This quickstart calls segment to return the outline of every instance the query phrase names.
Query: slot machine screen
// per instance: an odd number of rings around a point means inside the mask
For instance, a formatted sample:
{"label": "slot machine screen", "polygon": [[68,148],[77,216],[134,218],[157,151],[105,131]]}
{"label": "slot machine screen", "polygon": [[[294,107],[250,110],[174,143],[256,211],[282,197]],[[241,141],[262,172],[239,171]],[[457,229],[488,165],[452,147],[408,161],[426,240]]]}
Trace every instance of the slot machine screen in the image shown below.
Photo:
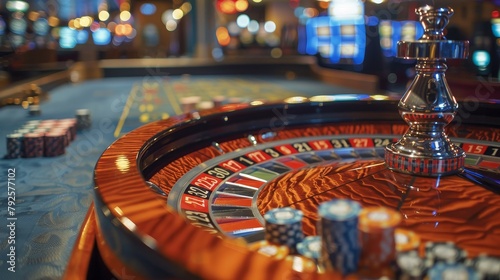
{"label": "slot machine screen", "polygon": [[331,36],[330,26],[317,26],[316,31],[316,35],[319,36]]}
{"label": "slot machine screen", "polygon": [[309,19],[306,25],[307,35],[307,41],[306,54],[315,54],[319,53],[325,59],[323,64],[328,65],[342,64],[349,65],[358,65],[363,63],[366,45],[366,33],[365,26],[364,5],[363,1],[357,0],[332,0],[329,5],[328,16],[322,16]]}
{"label": "slot machine screen", "polygon": [[318,47],[318,52],[321,56],[326,57],[328,57],[332,52],[332,46],[330,45],[322,45]]}
{"label": "slot machine screen", "polygon": [[384,20],[386,21],[381,21],[380,25],[379,26],[379,33],[381,37],[391,37],[393,34],[392,22],[390,21]]}
{"label": "slot machine screen", "polygon": [[381,47],[384,52],[385,56],[392,56],[393,41],[394,30],[392,21],[386,20],[380,22],[379,28],[380,42]]}
{"label": "slot machine screen", "polygon": [[416,28],[416,22],[410,21],[405,21],[407,22],[402,22],[401,31],[401,40],[406,41],[412,41],[417,39],[416,36],[417,32]]}
{"label": "slot machine screen", "polygon": [[330,17],[322,16],[309,19],[306,25],[306,53],[310,55],[321,54],[321,56],[326,57],[330,56],[332,51],[331,43],[332,33],[332,29],[331,22],[329,18]]}
{"label": "slot machine screen", "polygon": [[385,20],[380,22],[379,26],[380,44],[384,54],[387,57],[395,57],[397,53],[397,45],[398,41],[414,41],[419,39],[423,34],[423,28],[419,22],[415,21],[401,21]]}
{"label": "slot machine screen", "polygon": [[357,50],[360,48],[355,44],[343,44],[340,46],[341,56],[342,57],[353,57],[357,54]]}
{"label": "slot machine screen", "polygon": [[341,36],[355,36],[356,34],[356,30],[354,25],[342,25],[341,28]]}

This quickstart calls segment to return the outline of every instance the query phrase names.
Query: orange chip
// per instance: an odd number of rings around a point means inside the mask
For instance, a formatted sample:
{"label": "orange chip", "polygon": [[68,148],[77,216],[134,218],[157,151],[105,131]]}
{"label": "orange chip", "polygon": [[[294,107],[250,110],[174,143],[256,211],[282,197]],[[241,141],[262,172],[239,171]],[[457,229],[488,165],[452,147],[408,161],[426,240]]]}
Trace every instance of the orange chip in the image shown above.
{"label": "orange chip", "polygon": [[312,260],[306,257],[302,256],[294,256],[290,255],[286,257],[286,261],[288,262],[292,262],[292,268],[294,271],[308,273],[316,272],[317,271],[317,267],[316,263]]}
{"label": "orange chip", "polygon": [[360,262],[360,266],[368,272],[375,272],[388,265],[394,260],[396,255],[395,232],[395,228],[401,221],[401,215],[397,212],[391,209],[384,207],[367,207],[362,209],[359,218],[359,223],[360,237],[362,248],[362,252]]}
{"label": "orange chip", "polygon": [[361,210],[359,217],[359,229],[363,231],[370,232],[376,230],[391,228],[398,226],[401,221],[401,217],[400,213],[394,210],[390,209],[386,207],[366,207]]}
{"label": "orange chip", "polygon": [[269,241],[262,240],[264,241],[260,241],[249,244],[249,249],[274,258],[279,259],[283,259],[289,255],[289,248],[283,245],[277,245],[267,242]]}
{"label": "orange chip", "polygon": [[395,231],[396,250],[401,252],[402,251],[407,251],[417,249],[420,245],[421,241],[419,236],[414,232],[410,230],[399,228],[398,227]]}

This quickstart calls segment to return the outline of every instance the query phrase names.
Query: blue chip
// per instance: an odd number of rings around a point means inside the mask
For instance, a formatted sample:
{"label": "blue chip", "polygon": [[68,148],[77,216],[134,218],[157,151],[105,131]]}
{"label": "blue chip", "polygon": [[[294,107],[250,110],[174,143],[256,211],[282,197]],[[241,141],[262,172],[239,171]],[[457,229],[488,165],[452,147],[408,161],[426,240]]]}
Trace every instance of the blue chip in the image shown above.
{"label": "blue chip", "polygon": [[344,275],[355,273],[358,269],[361,253],[361,245],[359,240],[358,219],[361,209],[361,205],[354,201],[346,199],[335,199],[320,204],[318,211],[320,218],[318,225],[319,232],[322,242],[322,257],[320,261],[323,267],[328,271],[337,271]]}
{"label": "blue chip", "polygon": [[492,280],[496,280],[500,279],[500,257],[496,257],[482,254],[470,261],[472,262],[471,266],[474,267],[477,272],[485,279]]}
{"label": "blue chip", "polygon": [[318,210],[320,217],[328,220],[337,221],[343,221],[352,219],[357,218],[361,210],[361,205],[354,201],[346,199],[334,199],[320,204]]}
{"label": "blue chip", "polygon": [[462,280],[460,279],[469,280],[479,280],[479,277],[476,271],[472,268],[468,266],[458,263],[454,264],[446,263],[438,263],[429,270],[428,276],[429,280]]}
{"label": "blue chip", "polygon": [[277,208],[269,210],[264,216],[264,220],[265,219],[267,223],[283,225],[290,224],[294,224],[302,221],[303,215],[302,211],[289,207],[286,207],[282,208]]}
{"label": "blue chip", "polygon": [[318,260],[320,258],[321,254],[321,247],[322,245],[320,236],[308,236],[303,239],[303,241],[298,244],[297,245],[297,249],[298,253],[306,257],[310,258],[314,260]]}
{"label": "blue chip", "polygon": [[21,155],[23,140],[22,141],[23,137],[22,134],[17,133],[13,133],[6,136],[7,151],[6,158],[12,159],[20,157]]}
{"label": "blue chip", "polygon": [[465,261],[467,257],[467,252],[457,246],[452,242],[426,242],[425,248],[426,258],[435,263],[439,262],[452,263],[460,263]]}
{"label": "blue chip", "polygon": [[286,245],[292,254],[296,253],[296,245],[303,240],[302,223],[303,213],[299,210],[288,207],[283,208],[278,208],[270,210],[264,216],[265,222],[265,240],[273,244]]}

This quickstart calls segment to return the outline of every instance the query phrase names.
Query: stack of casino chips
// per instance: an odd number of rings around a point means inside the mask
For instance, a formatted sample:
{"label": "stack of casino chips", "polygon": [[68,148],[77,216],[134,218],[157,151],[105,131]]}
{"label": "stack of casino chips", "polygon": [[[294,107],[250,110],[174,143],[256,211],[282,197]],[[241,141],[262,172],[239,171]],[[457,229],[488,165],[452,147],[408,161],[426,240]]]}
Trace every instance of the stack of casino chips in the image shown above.
{"label": "stack of casino chips", "polygon": [[28,109],[28,112],[30,116],[39,116],[41,114],[41,110],[39,105],[30,105]]}
{"label": "stack of casino chips", "polygon": [[425,279],[432,280],[458,280],[462,279],[469,280],[479,280],[479,277],[476,271],[471,267],[465,265],[461,263],[449,263],[439,262],[432,267],[427,274],[427,278]]}
{"label": "stack of casino chips", "polygon": [[318,226],[319,231],[322,242],[322,249],[320,261],[321,267],[328,271],[336,271],[344,275],[355,273],[358,269],[361,252],[361,248],[359,240],[358,225],[358,216],[361,210],[360,204],[354,201],[345,199],[335,199],[320,204],[318,210],[320,220]]}
{"label": "stack of casino chips", "polygon": [[440,263],[460,263],[464,262],[467,258],[467,252],[457,246],[452,242],[427,242],[425,245],[425,256],[428,261],[433,264]]}
{"label": "stack of casino chips", "polygon": [[321,256],[321,237],[319,236],[308,236],[303,239],[303,241],[298,243],[296,247],[297,249],[298,254],[299,254],[308,258],[318,263]]}
{"label": "stack of casino chips", "polygon": [[7,148],[6,158],[11,159],[17,158],[21,156],[21,153],[23,149],[23,135],[20,133],[11,133],[6,136],[6,140]]}
{"label": "stack of casino chips", "polygon": [[184,113],[189,113],[197,110],[197,107],[201,100],[201,97],[199,96],[188,96],[186,97],[182,97],[180,100],[181,105],[183,114]]}
{"label": "stack of casino chips", "polygon": [[315,264],[315,271],[319,272],[323,272],[323,269],[320,263],[322,244],[320,236],[308,236],[303,239],[303,241],[297,244],[296,249],[297,247],[297,252],[300,256],[305,258]]}
{"label": "stack of casino chips", "polygon": [[396,266],[396,279],[419,280],[423,280],[425,276],[427,271],[427,267],[424,259],[420,257],[418,250],[410,250],[408,251],[402,251],[397,253]]}
{"label": "stack of casino chips", "polygon": [[75,113],[76,122],[76,126],[78,130],[83,130],[88,129],[90,128],[92,123],[91,119],[90,110],[88,109],[77,109]]}
{"label": "stack of casino chips", "polygon": [[435,280],[453,280],[457,279],[480,280],[500,280],[500,258],[484,255],[480,255],[473,259],[467,259],[467,252],[457,246],[452,242],[429,242],[422,244],[419,236],[413,231],[397,227],[401,221],[401,216],[397,211],[384,207],[361,207],[359,203],[348,199],[334,199],[319,205],[318,236],[308,236],[304,238],[301,232],[302,212],[289,207],[274,209],[266,213],[265,240],[251,244],[250,249],[278,259],[292,262],[295,270],[305,272],[320,272],[331,271],[342,274],[348,277],[352,275],[361,279]]}
{"label": "stack of casino chips", "polygon": [[425,245],[425,260],[427,272],[427,277],[429,280],[466,279],[477,279],[479,280],[476,272],[472,267],[465,264],[467,257],[467,252],[457,246],[452,242],[427,242]]}
{"label": "stack of casino chips", "polygon": [[48,157],[52,157],[62,155],[65,153],[65,149],[66,147],[69,143],[66,136],[66,131],[60,130],[55,130],[53,131],[49,131],[45,133],[44,138],[44,156]]}
{"label": "stack of casino chips", "polygon": [[218,108],[224,105],[225,103],[226,105],[227,98],[225,96],[219,95],[220,96],[216,96],[212,98],[212,102],[213,102],[215,108]]}
{"label": "stack of casino chips", "polygon": [[500,258],[481,254],[472,259],[467,258],[467,252],[452,242],[426,242],[422,256],[418,248],[404,251],[398,251],[396,262],[396,279],[413,280],[454,280],[458,279],[477,280],[500,280]]}
{"label": "stack of casino chips", "polygon": [[67,146],[76,138],[76,119],[53,119],[49,120],[33,120],[26,123],[12,133],[7,136],[7,149],[6,158],[12,159],[21,157],[25,158],[44,157],[51,157],[63,155]]}
{"label": "stack of casino chips", "polygon": [[42,132],[29,132],[31,133],[27,133],[23,134],[23,150],[21,154],[21,156],[25,158],[42,157],[44,154],[44,133]]}
{"label": "stack of casino chips", "polygon": [[285,207],[283,208],[276,208],[269,211],[264,215],[265,223],[265,240],[269,242],[269,243],[287,246],[292,254],[296,254],[296,245],[302,241],[304,237],[302,229],[302,223],[303,215],[302,211],[289,207]]}
{"label": "stack of casino chips", "polygon": [[366,258],[367,262],[374,263],[375,266],[384,265],[394,259],[396,248],[396,239],[397,233],[396,228],[401,221],[401,217],[399,213],[391,209],[384,207],[369,207],[362,209],[360,215],[360,220],[359,224],[360,232],[360,236],[364,250],[370,253],[363,254],[363,258]]}
{"label": "stack of casino chips", "polygon": [[385,273],[384,269],[389,269],[396,257],[396,246],[395,233],[396,227],[401,223],[401,216],[399,212],[385,207],[367,207],[361,210],[359,217],[360,240],[363,249],[360,263],[364,271],[363,273],[372,277],[381,277],[380,273]]}
{"label": "stack of casino chips", "polygon": [[495,257],[483,254],[479,254],[476,258],[468,260],[466,264],[475,269],[476,272],[478,273],[479,279],[486,280],[500,280],[500,257]]}

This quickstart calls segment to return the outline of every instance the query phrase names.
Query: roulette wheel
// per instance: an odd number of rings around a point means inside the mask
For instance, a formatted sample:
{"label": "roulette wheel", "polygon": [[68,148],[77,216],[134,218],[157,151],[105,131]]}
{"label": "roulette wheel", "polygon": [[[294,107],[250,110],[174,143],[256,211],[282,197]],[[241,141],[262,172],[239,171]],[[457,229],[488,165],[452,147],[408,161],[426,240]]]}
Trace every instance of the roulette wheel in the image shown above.
{"label": "roulette wheel", "polygon": [[272,208],[293,207],[304,211],[304,235],[316,235],[317,205],[333,198],[349,198],[360,202],[365,206],[383,205],[397,210],[404,216],[402,227],[417,232],[423,240],[451,241],[468,251],[470,258],[483,253],[500,256],[500,248],[494,245],[500,241],[499,187],[500,155],[497,103],[480,103],[474,113],[460,124],[451,123],[448,132],[451,139],[466,151],[466,172],[448,176],[429,177],[406,174],[388,169],[384,161],[384,147],[399,137],[408,128],[396,111],[397,101],[377,101],[369,99],[356,101],[313,101],[253,106],[234,105],[202,112],[195,112],[148,124],[120,138],[105,151],[96,166],[95,175],[96,194],[95,209],[98,225],[97,237],[99,250],[108,266],[121,273],[123,267],[136,269],[146,278],[159,278],[166,275],[213,279],[251,279],[293,274],[292,266],[286,262],[260,256],[246,248],[245,243],[263,239],[263,213]]}
{"label": "roulette wheel", "polygon": [[[318,206],[333,199],[345,199],[358,202],[362,208],[384,207],[400,214],[399,229],[417,233],[421,242],[415,248],[433,255],[433,259],[447,259],[442,252],[453,251],[452,262],[456,262],[500,255],[500,118],[497,112],[500,104],[494,101],[455,102],[441,85],[444,70],[441,58],[431,55],[418,66],[420,71],[413,85],[402,100],[378,100],[372,97],[342,100],[333,96],[320,96],[309,99],[292,98],[276,104],[234,104],[203,111],[196,111],[147,124],[121,137],[104,152],[94,168],[95,198],[93,211],[78,242],[85,245],[87,236],[94,236],[98,253],[109,272],[117,278],[153,279],[341,279],[345,276],[334,270],[319,271],[306,266],[292,258],[275,258],[251,249],[249,245],[264,240],[265,213],[278,208],[293,208],[303,212],[303,236],[320,236]],[[429,44],[407,44],[408,54],[429,55],[425,52],[411,53],[413,49],[424,50]],[[421,91],[425,92],[428,103],[441,106],[420,107]],[[444,51],[442,55],[461,56],[460,52],[449,53]],[[431,87],[426,90],[419,88],[423,81]],[[441,39],[428,36],[425,42]],[[466,45],[446,43],[456,48]],[[465,110],[456,114],[456,106]]]}

